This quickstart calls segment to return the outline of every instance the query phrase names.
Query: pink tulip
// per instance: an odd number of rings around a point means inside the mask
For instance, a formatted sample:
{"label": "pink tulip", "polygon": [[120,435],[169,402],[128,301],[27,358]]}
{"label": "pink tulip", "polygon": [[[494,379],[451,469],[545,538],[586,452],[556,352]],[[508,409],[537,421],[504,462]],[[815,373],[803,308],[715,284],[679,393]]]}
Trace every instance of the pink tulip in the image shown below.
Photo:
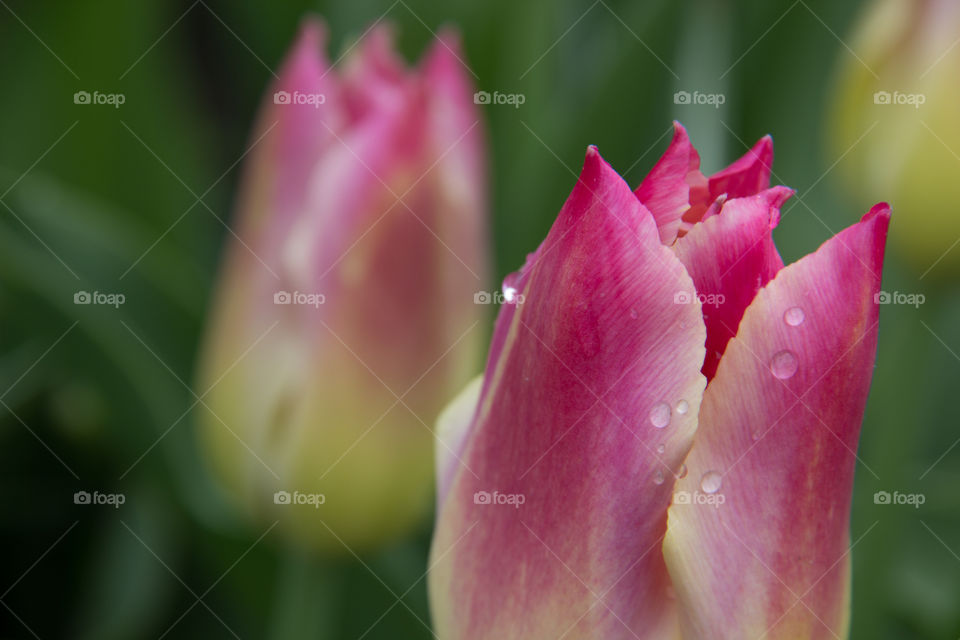
{"label": "pink tulip", "polygon": [[767,137],[727,169],[707,178],[683,128],[679,124],[669,149],[635,192],[591,147],[579,180],[542,245],[506,283],[523,302],[500,309],[484,379],[468,386],[440,419],[438,520],[432,550],[429,590],[438,637],[445,639],[626,639],[833,638],[847,633],[849,593],[849,514],[857,441],[873,368],[877,339],[877,294],[890,211],[883,203],[797,263],[784,267],[770,236],[782,203],[793,191],[768,187],[773,146]]}
{"label": "pink tulip", "polygon": [[394,53],[389,30],[378,26],[345,52],[343,63],[333,68],[324,56],[325,29],[313,20],[307,21],[265,99],[247,158],[235,231],[230,237],[201,361],[199,391],[210,390],[198,412],[206,447],[230,494],[249,511],[310,546],[347,553],[383,543],[419,524],[430,509],[433,479],[433,424],[445,400],[481,368],[486,308],[475,304],[473,294],[485,282],[487,250],[483,136],[470,79],[455,37],[446,33],[434,42],[417,69],[410,70]]}

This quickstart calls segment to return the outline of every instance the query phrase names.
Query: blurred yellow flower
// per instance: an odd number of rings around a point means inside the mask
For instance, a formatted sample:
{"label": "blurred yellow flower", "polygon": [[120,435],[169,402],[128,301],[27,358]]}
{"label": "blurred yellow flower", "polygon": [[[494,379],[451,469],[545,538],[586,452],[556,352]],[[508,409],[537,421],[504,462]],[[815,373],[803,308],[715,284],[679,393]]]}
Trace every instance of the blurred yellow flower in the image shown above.
{"label": "blurred yellow flower", "polygon": [[850,42],[851,53],[843,52],[830,112],[830,148],[837,157],[844,156],[837,169],[856,196],[866,202],[878,191],[888,195],[897,216],[896,233],[891,234],[892,244],[922,272],[943,273],[960,268],[960,220],[955,207],[960,198],[960,4],[956,0],[877,0],[869,4]]}

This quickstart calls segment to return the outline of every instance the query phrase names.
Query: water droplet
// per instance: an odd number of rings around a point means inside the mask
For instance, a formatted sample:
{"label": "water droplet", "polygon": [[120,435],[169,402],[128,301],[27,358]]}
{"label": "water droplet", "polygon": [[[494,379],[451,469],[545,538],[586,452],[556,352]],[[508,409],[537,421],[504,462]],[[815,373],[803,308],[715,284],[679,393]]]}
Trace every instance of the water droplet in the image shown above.
{"label": "water droplet", "polygon": [[785,312],[784,317],[784,322],[790,326],[798,326],[804,322],[805,318],[805,312],[799,307],[792,307]]}
{"label": "water droplet", "polygon": [[676,477],[677,479],[681,479],[685,478],[688,472],[687,466],[682,463],[677,472]]}
{"label": "water droplet", "polygon": [[664,481],[664,476],[663,472],[658,470],[654,475],[653,480],[655,484],[659,485],[663,483]]}
{"label": "water droplet", "polygon": [[665,446],[664,444],[660,444],[657,448],[657,452],[662,455],[665,451]]}
{"label": "water droplet", "polygon": [[770,362],[770,371],[777,379],[789,379],[795,374],[798,368],[798,360],[795,354],[788,350],[784,350],[775,354]]}
{"label": "water droplet", "polygon": [[502,291],[504,299],[507,303],[512,303],[516,299],[517,293],[517,289],[513,287],[509,286],[504,286]]}
{"label": "water droplet", "polygon": [[720,489],[722,481],[722,477],[717,471],[709,471],[704,474],[701,480],[701,488],[703,492],[710,494],[716,493]]}
{"label": "water droplet", "polygon": [[763,436],[763,434],[759,431],[751,433],[752,440],[756,441],[760,440]]}
{"label": "water droplet", "polygon": [[650,411],[649,418],[652,425],[656,428],[664,428],[669,424],[671,415],[671,407],[666,403],[661,402],[655,405]]}
{"label": "water droplet", "polygon": [[689,403],[685,400],[680,400],[676,405],[675,409],[677,413],[681,415],[686,414],[689,409]]}
{"label": "water droplet", "polygon": [[638,312],[634,309],[630,309],[630,311],[629,313],[631,318],[633,319],[637,319],[638,317]]}

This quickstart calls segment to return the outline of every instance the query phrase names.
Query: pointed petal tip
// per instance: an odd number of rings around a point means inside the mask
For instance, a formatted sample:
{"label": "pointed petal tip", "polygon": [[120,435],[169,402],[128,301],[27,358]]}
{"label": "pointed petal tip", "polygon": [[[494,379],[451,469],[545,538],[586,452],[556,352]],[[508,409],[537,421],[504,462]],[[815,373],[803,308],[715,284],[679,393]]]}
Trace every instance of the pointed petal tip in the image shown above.
{"label": "pointed petal tip", "polygon": [[302,44],[309,44],[317,48],[321,46],[325,43],[328,33],[326,22],[319,15],[313,14],[307,14],[301,21],[298,28],[299,29],[296,41]]}
{"label": "pointed petal tip", "polygon": [[892,215],[892,207],[886,202],[879,202],[872,207],[861,219],[861,222],[865,222],[879,216],[885,218],[888,222]]}
{"label": "pointed petal tip", "polygon": [[437,32],[434,42],[434,47],[441,46],[439,47],[447,49],[452,53],[459,55],[462,51],[463,45],[461,32],[455,25],[449,24],[443,24]]}
{"label": "pointed petal tip", "polygon": [[282,77],[300,78],[304,76],[308,77],[313,74],[321,75],[326,71],[327,65],[325,50],[328,30],[325,22],[317,15],[307,15],[301,22],[298,28],[298,32],[281,66],[282,71],[278,75]]}
{"label": "pointed petal tip", "polygon": [[597,147],[591,144],[587,147],[581,172],[578,180],[578,184],[582,184],[592,193],[601,182],[608,172],[619,177],[601,156]]}
{"label": "pointed petal tip", "polygon": [[761,192],[758,196],[764,199],[769,207],[770,219],[769,223],[771,229],[776,228],[781,218],[780,209],[787,200],[796,194],[796,190],[792,188],[784,186],[776,186]]}

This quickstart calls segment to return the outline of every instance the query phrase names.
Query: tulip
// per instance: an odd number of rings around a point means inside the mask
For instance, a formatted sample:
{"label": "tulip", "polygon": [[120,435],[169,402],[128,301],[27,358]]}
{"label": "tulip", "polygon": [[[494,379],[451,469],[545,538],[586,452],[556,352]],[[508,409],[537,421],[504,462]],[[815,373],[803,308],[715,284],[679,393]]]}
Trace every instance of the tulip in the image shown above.
{"label": "tulip", "polygon": [[389,30],[377,26],[349,53],[342,68],[332,69],[322,52],[326,34],[321,24],[307,20],[262,107],[240,194],[236,231],[227,248],[201,358],[199,377],[201,437],[230,498],[267,524],[276,519],[292,539],[320,550],[359,551],[380,545],[416,527],[430,509],[433,483],[433,424],[445,400],[481,369],[484,308],[474,304],[473,294],[486,270],[484,152],[479,117],[455,36],[440,35],[417,70],[409,71],[393,52]]}
{"label": "tulip", "polygon": [[439,639],[621,639],[832,638],[846,634],[849,596],[849,516],[856,447],[877,345],[877,304],[889,208],[881,204],[797,263],[784,267],[770,236],[789,188],[768,188],[773,147],[766,137],[730,168],[708,177],[699,172],[699,158],[679,124],[670,147],[635,193],[591,146],[578,181],[542,245],[505,284],[515,302],[500,308],[484,376],[471,383],[442,414],[438,426],[438,519],[432,546],[429,594]]}
{"label": "tulip", "polygon": [[836,166],[845,186],[864,203],[880,188],[888,192],[902,219],[893,245],[920,271],[947,275],[960,269],[960,218],[955,213],[955,204],[960,196],[960,183],[956,178],[960,165],[960,121],[956,118],[960,97],[960,4],[953,0],[877,0],[868,4],[850,42],[854,55],[842,52],[830,111],[829,146],[834,157],[843,159]]}

